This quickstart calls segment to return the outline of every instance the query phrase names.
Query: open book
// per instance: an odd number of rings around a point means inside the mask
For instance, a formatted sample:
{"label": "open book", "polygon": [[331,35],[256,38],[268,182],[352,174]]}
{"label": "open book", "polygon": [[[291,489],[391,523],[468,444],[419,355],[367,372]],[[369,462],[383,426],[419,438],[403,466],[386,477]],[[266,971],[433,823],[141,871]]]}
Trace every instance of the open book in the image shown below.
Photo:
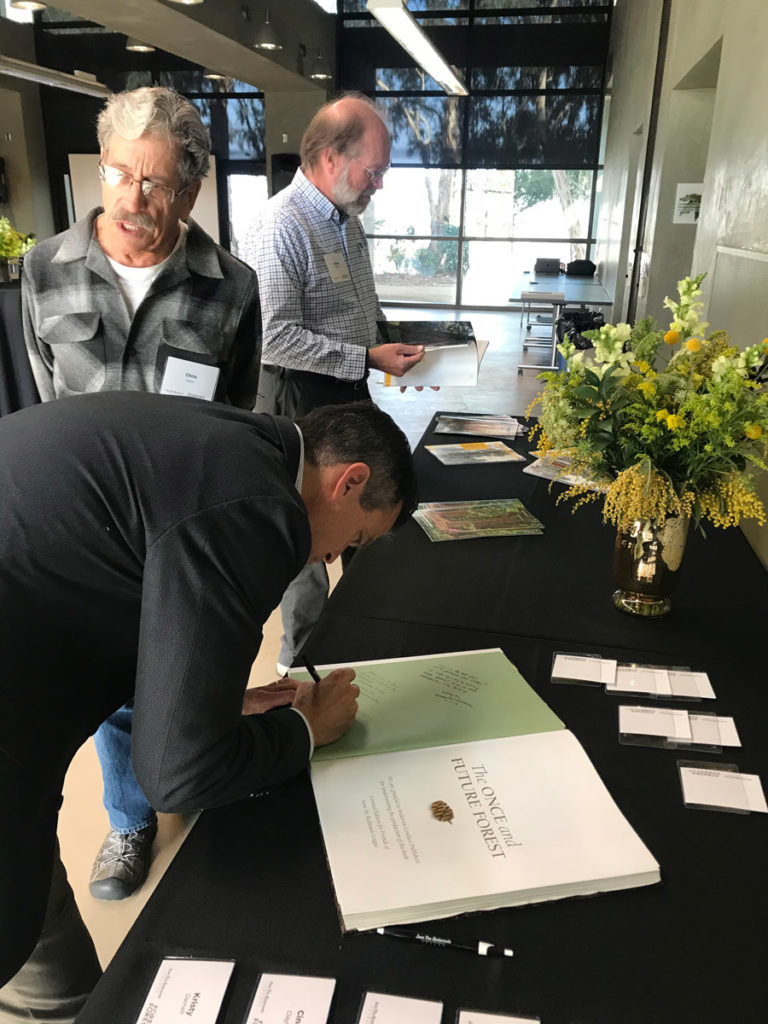
{"label": "open book", "polygon": [[[651,884],[659,880],[659,866],[618,809],[575,737],[524,681],[499,650],[355,665],[361,687],[359,730],[316,752],[312,765],[312,781],[335,891],[344,926],[353,929],[430,920],[462,913]],[[374,693],[365,678],[372,667],[377,680]]]}
{"label": "open book", "polygon": [[388,321],[378,324],[382,340],[404,344],[425,346],[424,358],[400,378],[384,373],[379,380],[386,386],[476,386],[478,377],[479,367],[489,343],[475,339],[471,323],[464,321]]}

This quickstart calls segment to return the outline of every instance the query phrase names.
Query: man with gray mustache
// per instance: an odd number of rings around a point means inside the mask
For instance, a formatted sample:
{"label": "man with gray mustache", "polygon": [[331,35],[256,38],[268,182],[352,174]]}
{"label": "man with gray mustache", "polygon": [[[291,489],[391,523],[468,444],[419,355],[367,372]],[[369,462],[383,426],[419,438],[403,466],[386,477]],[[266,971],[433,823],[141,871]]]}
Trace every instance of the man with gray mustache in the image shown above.
{"label": "man with gray mustache", "polygon": [[[253,270],[218,246],[189,216],[209,168],[210,137],[194,105],[170,89],[152,86],[110,96],[96,123],[101,157],[94,169],[101,178],[103,205],[62,233],[39,243],[25,259],[22,282],[24,333],[35,379],[42,401],[89,392],[131,390],[201,398],[251,409],[255,403],[261,351],[261,322],[257,281]],[[121,899],[134,893],[145,877],[157,828],[156,816],[137,784],[130,761],[132,707],[127,706],[112,714],[94,736],[104,779],[104,798],[111,829],[96,859],[90,881],[91,894],[100,899]]]}

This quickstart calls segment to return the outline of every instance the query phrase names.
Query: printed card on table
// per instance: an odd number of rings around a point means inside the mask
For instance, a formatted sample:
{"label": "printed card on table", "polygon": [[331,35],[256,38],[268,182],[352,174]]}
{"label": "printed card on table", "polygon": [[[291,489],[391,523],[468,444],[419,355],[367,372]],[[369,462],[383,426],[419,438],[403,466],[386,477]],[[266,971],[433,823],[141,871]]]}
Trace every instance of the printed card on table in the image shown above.
{"label": "printed card on table", "polygon": [[334,978],[265,973],[260,978],[245,1024],[326,1024],[336,983]]}
{"label": "printed card on table", "polygon": [[554,658],[552,672],[553,679],[595,683],[609,685],[613,684],[618,666],[616,660],[596,657],[561,653],[557,653]]}
{"label": "printed card on table", "polygon": [[367,992],[358,1020],[358,1024],[440,1024],[442,1015],[442,1003],[438,1002],[372,992]]}
{"label": "printed card on table", "polygon": [[141,1011],[135,1024],[177,1024],[181,1020],[194,1019],[195,1024],[215,1024],[234,966],[234,961],[178,958],[169,957],[162,961]]}
{"label": "printed card on table", "polygon": [[707,744],[715,746],[740,747],[741,743],[733,718],[711,715],[700,715],[690,714],[689,718],[692,731],[692,742],[699,744]]}
{"label": "printed card on table", "polygon": [[692,733],[688,712],[682,709],[652,708],[641,706],[620,706],[619,711],[619,730],[622,734],[659,737],[692,742]]}
{"label": "printed card on table", "polygon": [[751,774],[690,766],[680,766],[680,775],[685,803],[728,810],[768,813],[768,807],[759,776]]}
{"label": "printed card on table", "polygon": [[708,698],[713,699],[715,695],[706,672],[669,670],[668,674],[672,694],[677,697]]}

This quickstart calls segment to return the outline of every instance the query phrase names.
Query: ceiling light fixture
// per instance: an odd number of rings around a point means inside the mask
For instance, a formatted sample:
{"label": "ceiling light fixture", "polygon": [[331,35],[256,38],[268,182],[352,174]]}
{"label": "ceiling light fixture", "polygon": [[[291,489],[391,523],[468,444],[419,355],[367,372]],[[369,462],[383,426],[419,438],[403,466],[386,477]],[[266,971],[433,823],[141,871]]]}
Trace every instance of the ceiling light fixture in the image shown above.
{"label": "ceiling light fixture", "polygon": [[225,80],[227,77],[226,75],[213,69],[205,68],[203,71],[203,77],[208,80],[217,81]]}
{"label": "ceiling light fixture", "polygon": [[20,78],[56,88],[60,88],[84,94],[106,98],[110,91],[107,86],[91,77],[80,77],[76,74],[70,74],[56,70],[47,68],[0,54],[0,74]]}
{"label": "ceiling light fixture", "polygon": [[169,2],[175,3],[183,5],[191,5],[200,4],[204,2],[204,0],[169,0]]}
{"label": "ceiling light fixture", "polygon": [[134,37],[127,37],[125,47],[126,50],[134,52],[146,53],[155,52],[156,48],[152,45],[141,41]]}
{"label": "ceiling light fixture", "polygon": [[419,66],[439,84],[447,94],[466,96],[468,91],[464,83],[443,57],[410,13],[401,0],[367,0],[367,9],[406,51],[412,56]]}
{"label": "ceiling light fixture", "polygon": [[9,5],[11,8],[28,11],[38,11],[46,8],[47,4],[38,0],[10,0]]}
{"label": "ceiling light fixture", "polygon": [[319,81],[327,81],[333,78],[330,69],[327,59],[323,56],[321,51],[318,48],[317,54],[313,62],[309,77],[314,80]]}
{"label": "ceiling light fixture", "polygon": [[266,51],[278,51],[283,49],[283,46],[275,32],[270,22],[270,16],[269,9],[265,8],[265,23],[257,34],[253,44],[253,48]]}

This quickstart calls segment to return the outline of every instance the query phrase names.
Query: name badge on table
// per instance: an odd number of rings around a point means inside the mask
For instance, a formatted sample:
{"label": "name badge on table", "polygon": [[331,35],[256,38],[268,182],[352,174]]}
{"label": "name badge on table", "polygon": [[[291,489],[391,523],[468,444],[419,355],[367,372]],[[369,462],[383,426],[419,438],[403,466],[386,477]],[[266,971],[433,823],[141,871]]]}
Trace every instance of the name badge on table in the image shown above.
{"label": "name badge on table", "polygon": [[343,253],[326,253],[323,257],[327,267],[330,276],[333,283],[338,284],[351,280],[348,264]]}
{"label": "name badge on table", "polygon": [[261,977],[248,1014],[245,1024],[326,1024],[336,982],[332,978],[264,973]]}
{"label": "name badge on table", "polygon": [[160,389],[161,394],[198,398],[211,401],[214,396],[220,372],[220,368],[169,355],[167,360]]}
{"label": "name badge on table", "polygon": [[167,957],[161,963],[144,1004],[135,1024],[174,1024],[179,1021],[194,1018],[195,1024],[215,1024],[234,966],[234,961],[191,959]]}

